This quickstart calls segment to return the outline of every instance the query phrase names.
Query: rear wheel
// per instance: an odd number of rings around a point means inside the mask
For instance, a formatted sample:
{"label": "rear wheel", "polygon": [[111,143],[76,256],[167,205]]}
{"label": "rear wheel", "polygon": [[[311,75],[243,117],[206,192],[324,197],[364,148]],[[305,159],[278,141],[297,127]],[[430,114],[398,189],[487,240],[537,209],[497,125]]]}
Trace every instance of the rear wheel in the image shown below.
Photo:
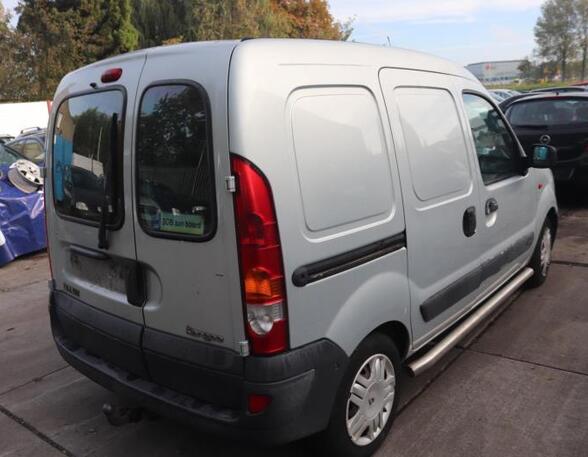
{"label": "rear wheel", "polygon": [[338,392],[328,428],[318,438],[317,442],[329,455],[357,457],[366,457],[373,454],[383,441],[391,426],[396,412],[398,400],[398,380],[400,372],[400,357],[392,340],[384,334],[375,333],[366,338],[351,357],[348,369]]}
{"label": "rear wheel", "polygon": [[534,270],[534,274],[527,283],[528,287],[534,288],[543,284],[547,278],[552,258],[552,249],[554,238],[553,224],[550,219],[547,219],[544,224],[534,252],[529,265]]}

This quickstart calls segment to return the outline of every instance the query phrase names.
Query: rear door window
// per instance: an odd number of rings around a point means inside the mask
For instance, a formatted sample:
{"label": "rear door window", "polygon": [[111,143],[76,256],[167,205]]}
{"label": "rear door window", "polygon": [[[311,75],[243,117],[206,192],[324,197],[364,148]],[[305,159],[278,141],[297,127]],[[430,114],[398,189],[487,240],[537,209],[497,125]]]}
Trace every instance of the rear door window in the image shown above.
{"label": "rear door window", "polygon": [[83,222],[98,223],[106,210],[107,226],[121,225],[123,215],[122,190],[122,153],[124,94],[119,90],[109,90],[71,97],[62,102],[57,113],[53,135],[53,179],[55,207],[62,216],[75,218]]}
{"label": "rear door window", "polygon": [[174,83],[152,86],[146,89],[141,100],[137,133],[137,177],[138,219],[144,230],[154,236],[195,240],[201,240],[211,237],[215,227],[215,196],[211,155],[211,141],[209,112],[206,95],[203,89],[197,85]]}

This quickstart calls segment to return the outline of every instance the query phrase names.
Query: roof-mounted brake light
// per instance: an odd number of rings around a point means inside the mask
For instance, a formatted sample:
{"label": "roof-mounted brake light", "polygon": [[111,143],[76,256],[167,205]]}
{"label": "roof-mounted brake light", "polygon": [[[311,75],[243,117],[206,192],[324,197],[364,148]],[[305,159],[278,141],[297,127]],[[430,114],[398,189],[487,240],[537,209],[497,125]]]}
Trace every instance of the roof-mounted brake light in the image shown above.
{"label": "roof-mounted brake light", "polygon": [[101,76],[101,82],[104,83],[108,83],[118,81],[122,75],[123,70],[121,69],[123,68],[113,68],[105,71],[104,72]]}

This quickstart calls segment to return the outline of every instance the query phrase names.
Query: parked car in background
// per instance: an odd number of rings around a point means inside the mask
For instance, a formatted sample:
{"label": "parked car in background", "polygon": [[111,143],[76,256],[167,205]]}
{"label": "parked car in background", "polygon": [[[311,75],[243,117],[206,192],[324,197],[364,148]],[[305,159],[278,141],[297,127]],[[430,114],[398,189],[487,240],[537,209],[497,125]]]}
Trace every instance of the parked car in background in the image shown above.
{"label": "parked car in background", "polygon": [[4,144],[13,140],[14,140],[15,137],[9,134],[0,134],[0,144]]}
{"label": "parked car in background", "polygon": [[533,145],[540,143],[553,146],[557,149],[557,162],[553,168],[555,179],[559,181],[572,181],[583,186],[587,186],[588,156],[588,93],[576,92],[578,93],[555,94],[551,93],[531,96],[517,100],[509,105],[505,113],[517,135],[519,140],[528,154],[532,153]]}
{"label": "parked car in background", "polygon": [[45,149],[46,129],[38,127],[33,127],[22,131],[21,134],[7,144],[25,158],[35,163],[40,166],[44,166],[45,158]]}
{"label": "parked car in background", "polygon": [[554,87],[534,89],[529,92],[532,93],[544,93],[550,92],[559,93],[580,92],[587,91],[588,88],[581,86],[567,86],[563,87]]}
{"label": "parked car in background", "polygon": [[516,95],[522,94],[520,92],[511,90],[503,89],[494,89],[490,91],[496,94],[501,97],[502,97],[503,100],[506,100]]}
{"label": "parked car in background", "polygon": [[507,99],[509,96],[502,91],[498,90],[489,90],[489,92],[493,99],[498,103],[499,103]]}
{"label": "parked car in background", "polygon": [[[547,93],[533,93],[529,92],[527,93],[523,93],[516,95],[513,96],[499,103],[500,110],[501,109],[505,113],[508,108],[508,107],[516,101],[525,98],[533,97],[537,97],[541,96]],[[555,93],[552,94],[555,95]]]}
{"label": "parked car in background", "polygon": [[18,160],[24,158],[19,154],[13,150],[9,147],[1,143],[0,144],[0,166],[10,165]]}

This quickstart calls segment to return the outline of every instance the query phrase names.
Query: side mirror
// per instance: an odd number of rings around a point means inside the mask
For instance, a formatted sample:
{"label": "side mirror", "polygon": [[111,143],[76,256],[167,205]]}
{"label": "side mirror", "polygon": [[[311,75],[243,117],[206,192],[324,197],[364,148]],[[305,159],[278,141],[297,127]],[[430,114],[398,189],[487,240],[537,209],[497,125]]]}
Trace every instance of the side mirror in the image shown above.
{"label": "side mirror", "polygon": [[556,164],[557,160],[557,151],[555,147],[549,145],[541,144],[533,145],[532,155],[529,159],[529,166],[535,168],[551,168]]}

